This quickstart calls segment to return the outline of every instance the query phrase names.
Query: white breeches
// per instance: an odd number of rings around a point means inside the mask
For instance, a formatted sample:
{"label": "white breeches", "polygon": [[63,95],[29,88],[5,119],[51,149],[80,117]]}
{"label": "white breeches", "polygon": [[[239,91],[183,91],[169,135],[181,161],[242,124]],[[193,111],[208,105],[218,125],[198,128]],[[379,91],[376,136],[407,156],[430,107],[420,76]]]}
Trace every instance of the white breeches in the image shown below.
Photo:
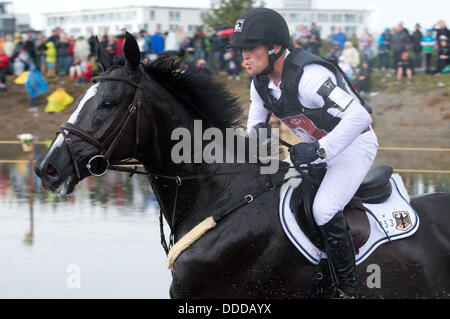
{"label": "white breeches", "polygon": [[377,152],[378,142],[377,138],[372,128],[369,131],[357,137],[355,141],[346,149],[327,163],[327,171],[316,195],[313,205],[313,213],[316,223],[320,226],[324,225],[333,218],[336,213],[344,209],[344,208],[355,194],[374,161]]}

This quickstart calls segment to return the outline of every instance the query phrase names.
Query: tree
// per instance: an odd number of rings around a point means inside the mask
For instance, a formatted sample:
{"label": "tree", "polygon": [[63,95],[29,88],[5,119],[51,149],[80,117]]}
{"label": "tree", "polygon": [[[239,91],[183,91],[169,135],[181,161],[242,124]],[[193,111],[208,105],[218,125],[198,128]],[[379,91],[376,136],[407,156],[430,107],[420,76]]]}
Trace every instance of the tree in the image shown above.
{"label": "tree", "polygon": [[[204,14],[202,18],[204,24],[212,28],[220,26],[234,26],[238,18],[245,12],[255,7],[256,7],[256,0],[220,0],[212,2],[212,8],[211,12]],[[260,1],[258,7],[264,7],[264,2]]]}

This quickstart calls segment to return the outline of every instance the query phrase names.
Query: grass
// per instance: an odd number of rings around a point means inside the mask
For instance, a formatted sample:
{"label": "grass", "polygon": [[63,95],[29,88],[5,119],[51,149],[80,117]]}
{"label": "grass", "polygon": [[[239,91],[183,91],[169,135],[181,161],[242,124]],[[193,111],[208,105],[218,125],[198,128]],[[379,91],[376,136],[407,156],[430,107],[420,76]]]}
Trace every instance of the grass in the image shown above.
{"label": "grass", "polygon": [[[442,88],[442,84],[446,87],[450,86],[450,74],[446,74],[428,75],[423,72],[419,72],[414,74],[411,85],[407,85],[407,79],[403,77],[401,84],[399,85],[396,84],[396,74],[391,73],[389,77],[387,72],[373,72],[371,79],[371,92],[390,93],[396,93],[400,87],[402,91],[406,90],[417,94],[429,92],[430,90]],[[438,83],[441,83],[440,87]]]}

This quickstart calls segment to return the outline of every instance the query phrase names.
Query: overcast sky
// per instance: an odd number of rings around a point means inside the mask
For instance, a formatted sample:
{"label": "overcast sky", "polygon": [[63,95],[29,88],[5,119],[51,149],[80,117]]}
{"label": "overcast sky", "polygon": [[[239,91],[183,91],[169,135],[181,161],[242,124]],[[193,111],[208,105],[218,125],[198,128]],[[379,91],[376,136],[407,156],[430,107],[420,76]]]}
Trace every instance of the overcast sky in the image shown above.
{"label": "overcast sky", "polygon": [[[383,30],[386,26],[391,27],[397,24],[400,20],[404,21],[405,26],[411,30],[417,21],[425,28],[430,27],[442,18],[449,26],[450,22],[450,0],[316,0],[317,9],[373,9],[374,11],[369,22],[370,29],[377,31]],[[123,0],[87,0],[65,1],[43,0],[13,0],[15,13],[30,13],[32,27],[38,29],[42,29],[43,25],[42,13],[48,12],[69,11],[82,9],[127,6],[130,2]],[[198,0],[194,1],[188,0],[133,0],[133,5],[187,6],[202,7],[209,7],[211,0]],[[279,2],[279,0],[265,0],[266,6]]]}

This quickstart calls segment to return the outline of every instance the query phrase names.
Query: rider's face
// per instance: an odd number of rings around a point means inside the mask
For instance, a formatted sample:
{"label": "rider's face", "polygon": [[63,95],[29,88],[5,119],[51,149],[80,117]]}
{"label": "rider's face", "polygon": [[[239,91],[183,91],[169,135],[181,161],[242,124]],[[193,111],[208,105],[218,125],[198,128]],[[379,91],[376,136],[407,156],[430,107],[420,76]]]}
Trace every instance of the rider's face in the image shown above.
{"label": "rider's face", "polygon": [[251,75],[256,75],[260,73],[266,69],[269,65],[268,53],[268,49],[265,44],[261,44],[254,47],[247,48],[243,48],[242,51],[244,63],[247,72]]}

